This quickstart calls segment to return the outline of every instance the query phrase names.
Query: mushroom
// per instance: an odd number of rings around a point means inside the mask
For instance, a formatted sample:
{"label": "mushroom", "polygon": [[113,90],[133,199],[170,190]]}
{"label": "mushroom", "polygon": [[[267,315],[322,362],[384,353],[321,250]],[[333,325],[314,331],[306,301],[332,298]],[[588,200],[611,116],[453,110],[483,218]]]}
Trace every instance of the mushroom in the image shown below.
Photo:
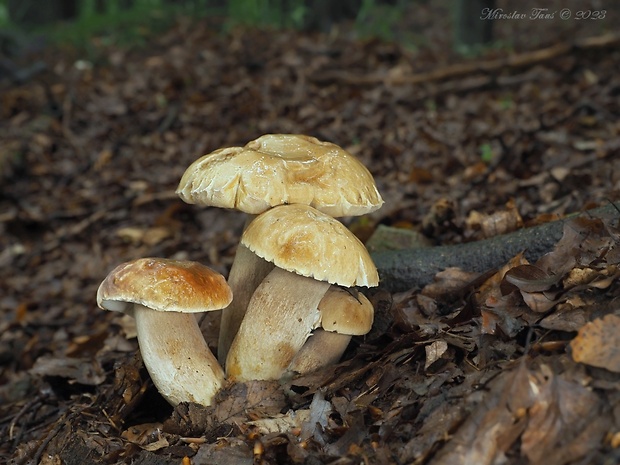
{"label": "mushroom", "polygon": [[223,276],[207,267],[195,262],[155,258],[142,258],[119,265],[111,271],[101,284],[97,293],[97,302],[99,307],[107,310],[123,312],[135,318],[139,345],[143,360],[154,384],[165,399],[174,406],[186,400],[208,406],[213,396],[220,388],[225,377],[223,370],[206,344],[195,317],[195,313],[221,309],[227,306],[232,300],[232,293]]}
{"label": "mushroom", "polygon": [[196,160],[185,172],[176,193],[187,203],[237,209],[250,214],[259,214],[275,206],[286,204],[302,204],[309,205],[333,217],[362,215],[380,208],[383,202],[370,173],[362,163],[342,148],[330,142],[323,142],[311,136],[284,134],[266,134],[250,142],[244,147],[232,147],[219,149]]}
{"label": "mushroom", "polygon": [[[198,159],[187,168],[176,192],[186,203],[236,209],[252,215],[259,214],[275,206],[287,204],[300,204],[309,205],[333,217],[362,215],[378,209],[383,203],[372,176],[363,164],[342,148],[330,142],[323,142],[311,136],[288,134],[266,134],[242,147],[232,147],[219,149]],[[226,358],[230,345],[240,325],[253,292],[266,275],[271,271],[273,265],[258,257],[239,244],[227,281],[234,292],[234,301],[222,315],[218,347],[218,359],[223,363]]]}
{"label": "mushroom", "polygon": [[377,270],[363,244],[339,221],[307,205],[284,205],[269,210],[255,218],[244,231],[241,242],[256,255],[274,263],[275,267],[258,286],[248,305],[246,315],[232,344],[226,362],[227,376],[240,381],[255,379],[278,379],[285,371],[312,331],[320,325],[321,315],[318,306],[332,283],[344,286],[376,286],[378,282]]}
{"label": "mushroom", "polygon": [[321,300],[318,306],[321,322],[321,327],[314,330],[303,346],[297,353],[288,366],[287,371],[305,374],[336,363],[341,359],[353,335],[366,335],[371,329],[374,317],[374,308],[366,296],[355,289],[351,290],[332,285]]}

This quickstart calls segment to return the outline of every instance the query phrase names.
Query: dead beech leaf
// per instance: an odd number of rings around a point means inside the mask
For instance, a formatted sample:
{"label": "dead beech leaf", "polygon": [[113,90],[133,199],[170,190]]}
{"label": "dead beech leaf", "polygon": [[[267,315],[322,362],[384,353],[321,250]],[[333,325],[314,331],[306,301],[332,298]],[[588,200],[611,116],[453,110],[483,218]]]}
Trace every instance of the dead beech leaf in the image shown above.
{"label": "dead beech leaf", "polygon": [[425,346],[426,360],[424,369],[426,370],[446,352],[448,348],[447,342],[443,340],[439,340],[434,342],[429,345]]}
{"label": "dead beech leaf", "polygon": [[153,442],[139,447],[147,451],[151,451],[151,452],[159,450],[169,446],[170,445],[168,441],[165,437],[160,437],[160,438]]}
{"label": "dead beech leaf", "polygon": [[132,339],[137,337],[137,332],[135,319],[129,315],[123,314],[119,314],[121,315],[116,317],[115,321],[122,329],[126,338],[128,339]]}
{"label": "dead beech leaf", "polygon": [[601,318],[597,319],[586,324],[579,331],[577,336],[571,341],[570,346],[572,350],[572,357],[574,361],[589,365],[607,369],[614,372],[620,372],[620,316],[611,314]]}
{"label": "dead beech leaf", "polygon": [[517,266],[507,271],[503,279],[523,291],[528,292],[539,292],[547,290],[552,286],[558,282],[560,278],[550,274],[535,266],[526,264],[524,265]]}
{"label": "dead beech leaf", "polygon": [[487,465],[497,464],[524,430],[527,424],[525,413],[533,404],[543,379],[539,373],[531,371],[522,363],[517,369],[505,371],[489,384],[484,400],[473,410],[471,414],[454,432],[445,447],[441,448],[430,463],[436,465],[468,464]]}
{"label": "dead beech leaf", "polygon": [[424,420],[422,425],[417,431],[416,435],[400,448],[398,452],[399,463],[422,463],[422,459],[428,456],[437,444],[445,440],[445,432],[455,430],[465,419],[468,413],[467,408],[463,402],[452,403],[450,402],[443,402],[438,405]]}
{"label": "dead beech leaf", "polygon": [[106,378],[105,373],[98,360],[94,359],[89,359],[65,357],[57,357],[51,355],[39,357],[31,370],[32,373],[42,376],[56,376],[69,379],[69,382],[74,382],[85,385],[98,385],[104,382]]}
{"label": "dead beech leaf", "polygon": [[135,245],[140,243],[144,235],[144,231],[142,228],[132,227],[124,227],[116,230],[116,235],[123,240],[131,243]]}
{"label": "dead beech leaf", "polygon": [[66,351],[66,355],[73,358],[81,356],[86,357],[93,355],[103,346],[104,342],[107,337],[109,332],[106,329],[93,334],[87,335],[81,335],[74,337]]}
{"label": "dead beech leaf", "polygon": [[[558,455],[562,456],[562,451],[569,447],[573,448],[572,454],[563,454],[569,456],[571,461],[576,459],[584,454],[584,448],[573,447],[583,441],[574,440],[592,427],[592,422],[597,423],[599,419],[598,410],[600,400],[592,391],[573,380],[567,380],[554,374],[548,366],[542,366],[541,370],[544,374],[544,379],[533,392],[534,403],[528,411],[528,424],[521,437],[521,449],[532,465],[543,465],[549,463],[567,463],[561,460],[549,458]],[[594,438],[595,442],[600,441],[602,433],[593,430],[588,436],[599,436]]]}
{"label": "dead beech leaf", "polygon": [[425,286],[422,291],[423,295],[437,299],[450,293],[457,292],[462,289],[481,275],[479,273],[469,272],[456,267],[449,267],[436,274],[433,281]]}
{"label": "dead beech leaf", "polygon": [[152,246],[156,245],[172,236],[172,231],[166,227],[160,226],[158,227],[148,228],[145,233],[142,239],[142,242],[147,245]]}
{"label": "dead beech leaf", "polygon": [[122,239],[135,245],[145,244],[151,246],[156,245],[171,236],[171,231],[165,227],[160,226],[156,227],[148,228],[128,227],[124,227],[117,230],[116,235]]}
{"label": "dead beech leaf", "polygon": [[481,334],[495,334],[497,329],[499,318],[495,312],[482,308],[481,311]]}
{"label": "dead beech leaf", "polygon": [[246,424],[255,428],[257,432],[263,435],[274,433],[285,433],[294,429],[298,429],[302,427],[302,425],[308,422],[310,418],[310,409],[302,409],[296,411],[290,410],[285,414],[279,414],[272,417],[251,421],[247,421]]}
{"label": "dead beech leaf", "polygon": [[498,327],[504,335],[511,338],[515,337],[523,328],[526,324],[526,320],[524,318],[524,312],[516,308],[511,310],[507,307],[502,309],[500,308],[495,309],[497,318],[496,322],[495,335],[497,332]]}
{"label": "dead beech leaf", "polygon": [[236,383],[218,393],[214,407],[214,415],[220,422],[232,424],[235,420],[240,418],[245,422],[247,416],[254,420],[271,416],[279,413],[286,405],[286,401],[282,390],[277,382],[271,381],[249,381],[244,383]]}
{"label": "dead beech leaf", "polygon": [[162,423],[143,423],[145,424],[135,425],[130,427],[121,433],[121,437],[139,446],[143,449],[150,451],[155,451],[169,446],[168,440],[162,436]]}
{"label": "dead beech leaf", "polygon": [[547,297],[544,293],[540,292],[531,293],[522,291],[521,294],[523,299],[525,303],[529,308],[535,312],[542,313],[546,312],[552,308],[557,304],[557,301]]}
{"label": "dead beech leaf", "polygon": [[276,416],[289,407],[286,401],[284,393],[277,381],[268,381],[256,380],[243,383],[234,383],[227,385],[218,392],[212,405],[207,407],[189,402],[182,402],[176,406],[171,416],[163,423],[163,430],[168,433],[186,436],[199,436],[212,429],[226,425],[231,426],[242,426],[242,430],[248,428],[247,422]]}
{"label": "dead beech leaf", "polygon": [[494,274],[483,283],[474,297],[478,304],[487,304],[487,300],[496,301],[500,300],[503,294],[500,289],[501,284],[507,271],[517,266],[522,265],[529,264],[529,263],[522,253],[519,253]]}
{"label": "dead beech leaf", "polygon": [[302,423],[300,437],[303,441],[313,437],[318,443],[324,443],[324,440],[321,434],[322,430],[328,425],[328,417],[334,408],[329,401],[325,400],[323,392],[320,390],[314,394],[313,399],[310,405],[309,417]]}
{"label": "dead beech leaf", "polygon": [[600,274],[598,271],[591,268],[580,268],[576,267],[578,268],[573,268],[563,280],[563,285],[565,289],[571,288],[580,285],[588,284],[596,278],[600,276]]}
{"label": "dead beech leaf", "polygon": [[335,442],[325,445],[324,449],[327,454],[335,457],[344,456],[351,451],[355,455],[355,451],[359,451],[359,445],[369,437],[364,427],[364,413],[360,410],[354,410],[348,415],[345,421],[348,426],[345,433],[337,440]]}
{"label": "dead beech leaf", "polygon": [[[491,296],[487,298],[486,305],[489,308],[480,309],[484,320],[480,330],[487,334],[495,334],[498,328],[505,335],[509,337],[515,337],[523,328],[526,322],[524,318],[525,312],[520,294],[516,293],[512,293],[498,298]],[[485,315],[483,312],[492,313],[492,315]]]}
{"label": "dead beech leaf", "polygon": [[588,317],[590,310],[593,306],[592,302],[586,302],[579,295],[575,295],[558,304],[553,312],[541,320],[539,324],[542,328],[570,332],[577,331],[585,325],[589,319]]}
{"label": "dead beech leaf", "polygon": [[474,210],[469,215],[467,219],[467,227],[473,230],[482,232],[482,237],[486,238],[508,233],[517,229],[523,226],[523,221],[515,205],[514,201],[510,201],[506,204],[507,210],[497,212],[487,215]]}

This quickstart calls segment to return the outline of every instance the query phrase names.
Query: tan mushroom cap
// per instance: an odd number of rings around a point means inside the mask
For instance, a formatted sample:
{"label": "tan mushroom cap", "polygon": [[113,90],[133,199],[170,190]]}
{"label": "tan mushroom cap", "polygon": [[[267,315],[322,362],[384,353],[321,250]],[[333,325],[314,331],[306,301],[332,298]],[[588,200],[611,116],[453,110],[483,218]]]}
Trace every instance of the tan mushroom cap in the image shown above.
{"label": "tan mushroom cap", "polygon": [[110,272],[99,288],[97,294],[97,303],[100,308],[115,311],[131,311],[132,304],[139,304],[154,310],[168,312],[194,313],[222,309],[232,301],[232,292],[222,275],[207,267],[196,262],[156,258],[142,258],[119,265]]}
{"label": "tan mushroom cap", "polygon": [[241,243],[259,256],[283,269],[318,280],[349,287],[356,286],[377,286],[379,280],[377,270],[368,252],[360,240],[339,221],[307,205],[283,205],[269,210],[256,217],[248,226],[242,235]]}
{"label": "tan mushroom cap", "polygon": [[355,336],[364,335],[371,330],[374,318],[374,309],[371,303],[365,295],[354,290],[349,291],[335,286],[331,286],[320,302],[318,308],[321,315],[321,327],[326,331]]}
{"label": "tan mushroom cap", "polygon": [[274,206],[286,204],[307,204],[333,217],[362,215],[378,209],[383,203],[372,176],[363,164],[342,148],[332,143],[320,141],[311,136],[284,134],[268,134],[248,143],[245,147],[234,147],[219,149],[198,159],[185,171],[176,192],[186,203],[237,209],[250,214],[258,214]]}

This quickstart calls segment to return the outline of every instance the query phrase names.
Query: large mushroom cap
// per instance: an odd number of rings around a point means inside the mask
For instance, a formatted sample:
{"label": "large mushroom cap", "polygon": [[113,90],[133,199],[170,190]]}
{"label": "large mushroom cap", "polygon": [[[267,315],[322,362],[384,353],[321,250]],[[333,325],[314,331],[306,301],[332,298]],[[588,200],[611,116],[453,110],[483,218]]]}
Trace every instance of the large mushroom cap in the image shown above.
{"label": "large mushroom cap", "polygon": [[250,214],[258,214],[274,206],[286,204],[307,204],[333,217],[362,215],[378,209],[383,203],[372,176],[363,164],[345,150],[332,143],[320,141],[316,138],[302,135],[278,134],[268,134],[248,143],[245,147],[235,147],[219,149],[196,160],[185,172],[176,192],[186,203],[237,209]]}
{"label": "large mushroom cap", "polygon": [[283,205],[269,210],[256,217],[245,230],[240,242],[257,255],[283,269],[318,280],[349,287],[354,286],[377,286],[379,281],[377,270],[367,250],[358,238],[341,223],[333,218],[307,205]]}
{"label": "large mushroom cap", "polygon": [[99,288],[97,294],[98,307],[109,310],[125,312],[132,308],[132,304],[139,304],[157,311],[192,313],[221,309],[227,306],[232,301],[232,293],[223,276],[209,268],[196,262],[165,259],[161,258],[142,258],[119,265],[110,272]]}

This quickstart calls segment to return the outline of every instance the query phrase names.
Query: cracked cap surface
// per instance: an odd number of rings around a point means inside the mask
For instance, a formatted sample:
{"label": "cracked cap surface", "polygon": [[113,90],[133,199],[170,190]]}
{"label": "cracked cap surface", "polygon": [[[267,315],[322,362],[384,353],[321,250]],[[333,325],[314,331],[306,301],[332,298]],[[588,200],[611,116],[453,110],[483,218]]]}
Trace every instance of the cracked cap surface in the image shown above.
{"label": "cracked cap surface", "polygon": [[259,214],[272,207],[285,204],[302,204],[309,205],[331,216],[358,216],[377,210],[383,203],[372,176],[365,166],[351,154],[333,143],[320,141],[311,136],[288,134],[267,134],[241,147],[222,148],[200,158],[190,165],[183,175],[176,192],[186,203],[235,209],[251,214]]}

